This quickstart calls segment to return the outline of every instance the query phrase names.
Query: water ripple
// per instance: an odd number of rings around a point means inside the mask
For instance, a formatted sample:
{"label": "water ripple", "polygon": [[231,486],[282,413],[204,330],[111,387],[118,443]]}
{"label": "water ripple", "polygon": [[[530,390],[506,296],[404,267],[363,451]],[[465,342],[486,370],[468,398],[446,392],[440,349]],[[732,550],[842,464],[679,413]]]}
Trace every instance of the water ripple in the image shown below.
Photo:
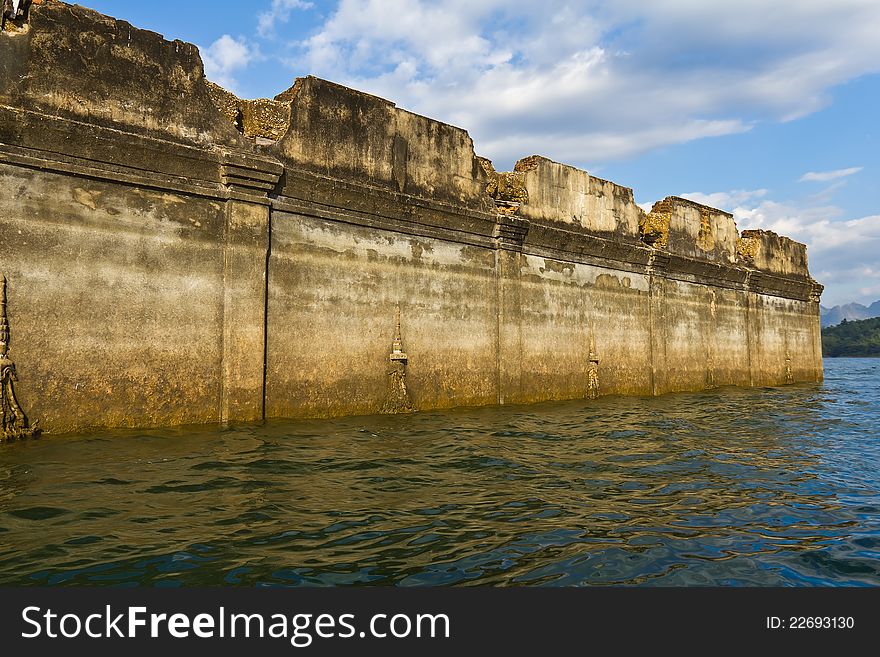
{"label": "water ripple", "polygon": [[543,585],[879,585],[880,574],[880,360],[827,360],[825,384],[747,390],[728,388],[702,393],[420,413],[412,416],[269,423],[236,427],[113,432],[12,444],[0,450],[0,585],[137,585],[160,586],[229,585]]}

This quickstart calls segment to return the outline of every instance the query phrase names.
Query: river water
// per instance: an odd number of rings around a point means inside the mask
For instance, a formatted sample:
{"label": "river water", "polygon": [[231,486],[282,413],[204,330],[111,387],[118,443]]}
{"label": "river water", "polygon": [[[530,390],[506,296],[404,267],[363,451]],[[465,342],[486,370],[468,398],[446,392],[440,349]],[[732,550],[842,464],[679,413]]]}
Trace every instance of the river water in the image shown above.
{"label": "river water", "polygon": [[276,422],[241,427],[109,432],[0,445],[0,585],[136,585],[159,586],[232,585],[880,585],[880,359],[827,359],[825,384],[753,389],[728,388],[653,398],[608,397],[597,400],[419,413],[407,416]]}

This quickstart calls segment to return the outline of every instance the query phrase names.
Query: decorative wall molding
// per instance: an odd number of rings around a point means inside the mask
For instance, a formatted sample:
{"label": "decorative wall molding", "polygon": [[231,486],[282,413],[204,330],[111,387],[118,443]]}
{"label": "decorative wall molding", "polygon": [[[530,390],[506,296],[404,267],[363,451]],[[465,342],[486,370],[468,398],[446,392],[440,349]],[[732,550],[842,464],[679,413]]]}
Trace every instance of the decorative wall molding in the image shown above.
{"label": "decorative wall molding", "polygon": [[600,391],[599,368],[599,358],[596,352],[595,341],[593,333],[591,328],[589,340],[587,383],[587,391],[585,397],[588,399],[595,399],[599,397]]}
{"label": "decorative wall molding", "polygon": [[31,427],[26,415],[22,410],[16,398],[14,390],[14,383],[17,379],[16,367],[8,354],[9,349],[10,333],[7,314],[7,303],[6,298],[7,280],[4,274],[0,274],[0,431],[2,431],[2,439],[8,441],[26,438],[35,437],[40,433],[35,424]]}
{"label": "decorative wall molding", "polygon": [[396,328],[389,359],[392,366],[387,373],[388,377],[386,398],[380,410],[381,414],[395,414],[410,413],[416,410],[410,398],[406,383],[406,373],[408,362],[408,356],[403,350],[400,320],[400,307],[399,302],[396,309]]}

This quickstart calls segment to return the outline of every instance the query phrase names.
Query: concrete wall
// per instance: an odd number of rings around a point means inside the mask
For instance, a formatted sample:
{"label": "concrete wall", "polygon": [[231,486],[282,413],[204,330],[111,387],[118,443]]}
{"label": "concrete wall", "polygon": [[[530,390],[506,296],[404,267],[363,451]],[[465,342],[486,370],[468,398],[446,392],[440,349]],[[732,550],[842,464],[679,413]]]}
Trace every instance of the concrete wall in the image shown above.
{"label": "concrete wall", "polygon": [[26,413],[52,433],[98,426],[144,426],[380,412],[403,371],[406,393],[416,409],[704,389],[721,385],[773,385],[822,378],[818,304],[821,287],[809,277],[804,246],[765,231],[737,232],[731,214],[670,196],[645,214],[634,202],[631,190],[537,155],[521,160],[512,172],[499,172],[476,154],[466,131],[397,108],[390,102],[315,78],[303,78],[273,101],[242,101],[206,83],[197,49],[79,7],[45,0],[0,36],[0,265],[8,281],[9,355],[17,365],[16,393]]}
{"label": "concrete wall", "polygon": [[223,257],[217,246],[223,235],[223,205],[215,201],[0,164],[0,242],[3,246],[2,267],[8,280],[8,311],[12,334],[10,350],[17,364],[20,379],[16,389],[27,413],[49,430],[64,431],[91,425],[128,426],[133,425],[215,421],[218,401],[223,289]]}
{"label": "concrete wall", "polygon": [[495,403],[497,399],[495,335],[497,313],[495,251],[487,248],[342,223],[286,212],[273,213],[272,250],[269,266],[269,297],[266,406],[268,416],[330,415],[377,412],[385,398],[389,353],[394,335],[396,307],[400,304],[401,336],[410,359],[408,381],[414,404],[420,409]]}

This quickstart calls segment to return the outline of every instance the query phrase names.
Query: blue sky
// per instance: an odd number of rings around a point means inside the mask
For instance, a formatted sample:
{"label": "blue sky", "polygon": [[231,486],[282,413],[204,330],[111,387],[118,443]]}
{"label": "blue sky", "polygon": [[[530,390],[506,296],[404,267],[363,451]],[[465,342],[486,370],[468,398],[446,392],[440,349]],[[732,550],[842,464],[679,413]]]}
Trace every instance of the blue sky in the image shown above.
{"label": "blue sky", "polygon": [[520,1],[502,0],[273,0],[200,2],[80,0],[96,10],[201,46],[207,76],[244,97],[271,97],[289,87],[297,76],[312,74],[380,95],[405,108],[467,128],[478,152],[506,170],[520,157],[538,153],[633,188],[637,200],[645,207],[667,195],[682,195],[733,212],[739,228],[767,228],[807,243],[812,275],[826,286],[823,305],[880,300],[880,203],[877,117],[880,97],[880,3],[874,0],[740,0],[736,3],[706,0]]}

